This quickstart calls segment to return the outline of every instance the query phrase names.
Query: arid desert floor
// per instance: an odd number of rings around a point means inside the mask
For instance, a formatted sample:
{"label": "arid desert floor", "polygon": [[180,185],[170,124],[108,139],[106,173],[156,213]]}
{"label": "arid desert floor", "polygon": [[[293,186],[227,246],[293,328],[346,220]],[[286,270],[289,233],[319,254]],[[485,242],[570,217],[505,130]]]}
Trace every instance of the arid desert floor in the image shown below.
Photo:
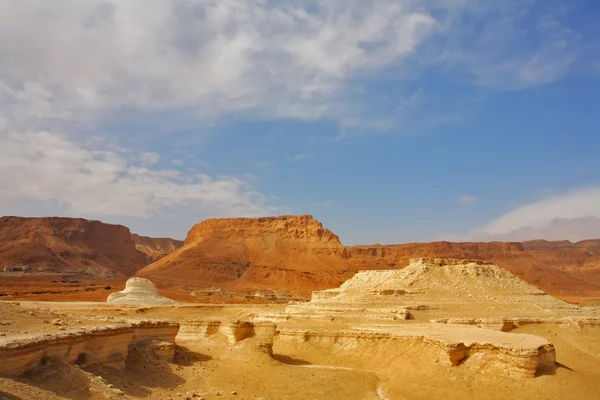
{"label": "arid desert floor", "polygon": [[[579,307],[555,299],[492,265],[423,259],[400,271],[370,271],[357,275],[336,290],[314,292],[312,301],[287,304],[242,305],[186,304],[171,306],[116,305],[88,302],[2,302],[0,328],[0,399],[223,399],[430,399],[434,398],[487,399],[539,398],[548,399],[596,399],[600,389],[600,310],[596,307]],[[453,284],[444,283],[444,279],[453,279]]]}

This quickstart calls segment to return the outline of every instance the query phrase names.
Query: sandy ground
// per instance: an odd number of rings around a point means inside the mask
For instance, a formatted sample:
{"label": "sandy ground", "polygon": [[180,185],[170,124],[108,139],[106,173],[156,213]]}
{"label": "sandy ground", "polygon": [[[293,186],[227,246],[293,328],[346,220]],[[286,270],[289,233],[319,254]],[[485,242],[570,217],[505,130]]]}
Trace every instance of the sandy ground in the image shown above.
{"label": "sandy ground", "polygon": [[[178,342],[174,363],[166,363],[155,356],[137,349],[131,352],[124,370],[93,366],[84,370],[61,362],[56,362],[38,368],[19,378],[0,377],[0,399],[97,399],[114,398],[147,399],[183,399],[195,393],[197,398],[212,399],[451,399],[597,399],[600,392],[600,330],[578,330],[557,324],[535,324],[518,328],[513,332],[534,334],[548,338],[556,347],[559,367],[554,374],[528,379],[475,370],[467,366],[451,367],[431,363],[428,354],[415,354],[411,359],[373,368],[370,361],[366,369],[358,365],[343,365],[318,349],[297,351],[275,341],[273,358],[250,349],[251,342],[246,340],[233,347],[227,345],[222,337],[208,342]],[[39,302],[23,302],[19,304],[0,302],[0,333],[9,337],[56,331],[73,327],[99,325],[121,319],[154,318],[178,320],[200,319],[243,320],[263,313],[270,314],[284,311],[283,305],[189,305],[178,307],[115,307],[100,303],[74,302],[55,303]],[[281,325],[290,326],[344,328],[346,324],[293,318]],[[416,314],[416,320],[401,323],[415,323],[437,315],[431,311]],[[369,349],[364,349],[365,361],[377,355]],[[106,395],[106,390],[122,391],[124,395],[112,394]],[[62,321],[64,325],[51,324],[56,319]],[[98,382],[94,377],[102,377],[105,382]]]}

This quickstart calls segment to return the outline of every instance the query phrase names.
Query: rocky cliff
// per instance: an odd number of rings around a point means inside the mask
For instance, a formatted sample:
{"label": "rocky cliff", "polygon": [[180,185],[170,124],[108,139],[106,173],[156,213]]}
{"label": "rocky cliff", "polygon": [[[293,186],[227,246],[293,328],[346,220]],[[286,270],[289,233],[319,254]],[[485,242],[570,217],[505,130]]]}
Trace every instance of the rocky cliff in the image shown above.
{"label": "rocky cliff", "polygon": [[[126,226],[108,224],[98,221],[75,218],[50,217],[44,218],[27,218],[10,216],[0,218],[0,272],[60,273],[92,278],[129,277],[148,264],[159,254],[165,254],[177,246],[177,240],[144,238],[132,234]],[[145,251],[140,251],[141,246]]]}
{"label": "rocky cliff", "polygon": [[356,271],[349,266],[345,258],[345,250],[338,237],[310,215],[256,218],[209,219],[197,224],[190,230],[183,247],[140,271],[137,275],[151,279],[159,286],[177,285],[191,289],[209,287],[214,285],[240,289],[273,289],[308,290],[312,288],[324,288],[338,285]]}

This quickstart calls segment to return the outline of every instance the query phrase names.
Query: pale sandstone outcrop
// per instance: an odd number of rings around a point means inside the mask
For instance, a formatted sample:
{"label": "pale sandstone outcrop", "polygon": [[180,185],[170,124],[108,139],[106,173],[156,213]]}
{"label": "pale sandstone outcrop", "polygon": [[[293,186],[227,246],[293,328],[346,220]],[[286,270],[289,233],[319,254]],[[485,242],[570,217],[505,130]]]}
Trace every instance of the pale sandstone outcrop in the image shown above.
{"label": "pale sandstone outcrop", "polygon": [[0,375],[19,375],[39,365],[42,360],[48,357],[54,357],[78,365],[85,365],[98,364],[120,368],[124,367],[130,345],[141,343],[150,343],[157,346],[160,354],[167,359],[173,359],[174,341],[179,329],[179,324],[171,322],[155,321],[142,321],[133,323],[106,326],[61,333],[6,339],[0,341]]}
{"label": "pale sandstone outcrop", "polygon": [[[393,354],[393,360],[409,360],[416,354],[429,354],[432,348],[437,350],[437,357],[434,353],[430,362],[445,361],[448,365],[455,366],[470,361],[474,368],[495,368],[512,376],[525,377],[533,377],[540,371],[555,369],[555,353],[554,346],[544,338],[525,334],[512,334],[470,327],[426,324],[420,325],[405,325],[397,327],[383,327],[363,326],[348,330],[279,328],[275,347],[280,351],[291,348],[302,353],[303,349],[320,350],[333,360],[345,365],[367,365],[370,361],[364,359],[366,353]],[[379,358],[372,367],[376,369],[385,361]]]}
{"label": "pale sandstone outcrop", "polygon": [[239,342],[252,338],[256,345],[257,349],[261,352],[272,355],[273,339],[276,332],[276,324],[270,321],[230,321],[208,320],[203,321],[195,320],[190,321],[180,321],[181,327],[177,339],[179,341],[203,341],[220,335],[226,339],[229,345],[234,345]]}
{"label": "pale sandstone outcrop", "polygon": [[138,277],[134,277],[127,280],[125,289],[120,292],[111,293],[107,299],[107,303],[111,304],[122,305],[178,305],[182,303],[159,295],[155,286],[150,280]]}
{"label": "pale sandstone outcrop", "polygon": [[[328,352],[345,366],[357,361],[366,350],[378,353],[385,359],[388,353],[414,361],[415,349],[434,358],[433,349],[441,350],[442,358],[450,365],[469,364],[486,371],[497,367],[511,375],[534,377],[537,371],[554,368],[555,354],[553,345],[545,339],[537,336],[500,332],[511,330],[520,324],[526,324],[538,319],[564,320],[558,317],[563,311],[577,312],[578,308],[553,298],[490,262],[471,260],[439,259],[413,259],[408,267],[402,270],[361,271],[338,288],[314,292],[311,301],[306,303],[292,303],[286,307],[285,314],[293,319],[328,320],[346,324],[352,329],[330,329],[298,330],[280,326],[276,346],[294,343],[289,349],[317,349],[328,358]],[[447,314],[451,317],[434,319],[424,324],[410,324],[404,321],[418,315],[419,310],[430,316]],[[475,317],[459,318],[466,313]]]}
{"label": "pale sandstone outcrop", "polygon": [[477,316],[477,310],[493,309],[498,310],[502,308],[517,310],[522,316],[537,315],[543,308],[555,312],[579,313],[579,308],[554,298],[503,269],[489,262],[476,260],[446,259],[411,259],[409,266],[401,270],[378,270],[360,271],[353,277],[342,284],[339,288],[313,292],[310,304],[340,305],[345,304],[397,304],[401,301],[404,306],[425,306],[455,310],[459,307],[472,307]]}
{"label": "pale sandstone outcrop", "polygon": [[531,318],[517,317],[501,318],[497,317],[481,318],[472,318],[466,317],[464,318],[442,318],[432,319],[431,322],[445,324],[454,324],[471,325],[489,329],[494,329],[504,331],[509,331],[518,327],[531,324],[559,324],[566,327],[572,327],[578,330],[587,329],[593,329],[600,328],[600,318],[588,317],[545,317]]}

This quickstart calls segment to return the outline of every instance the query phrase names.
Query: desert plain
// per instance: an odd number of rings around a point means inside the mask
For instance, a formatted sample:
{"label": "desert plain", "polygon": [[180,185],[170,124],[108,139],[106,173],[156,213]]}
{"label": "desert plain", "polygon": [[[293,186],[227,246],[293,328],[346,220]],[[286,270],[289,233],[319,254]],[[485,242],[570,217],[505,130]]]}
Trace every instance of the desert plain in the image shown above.
{"label": "desert plain", "polygon": [[183,243],[167,239],[140,238],[123,227],[76,219],[34,219],[4,218],[0,227],[0,259],[4,265],[0,281],[0,399],[430,399],[445,398],[468,399],[597,399],[600,388],[600,242],[448,243],[343,247],[336,235],[309,216],[283,216],[279,217],[206,220],[194,226]]}

